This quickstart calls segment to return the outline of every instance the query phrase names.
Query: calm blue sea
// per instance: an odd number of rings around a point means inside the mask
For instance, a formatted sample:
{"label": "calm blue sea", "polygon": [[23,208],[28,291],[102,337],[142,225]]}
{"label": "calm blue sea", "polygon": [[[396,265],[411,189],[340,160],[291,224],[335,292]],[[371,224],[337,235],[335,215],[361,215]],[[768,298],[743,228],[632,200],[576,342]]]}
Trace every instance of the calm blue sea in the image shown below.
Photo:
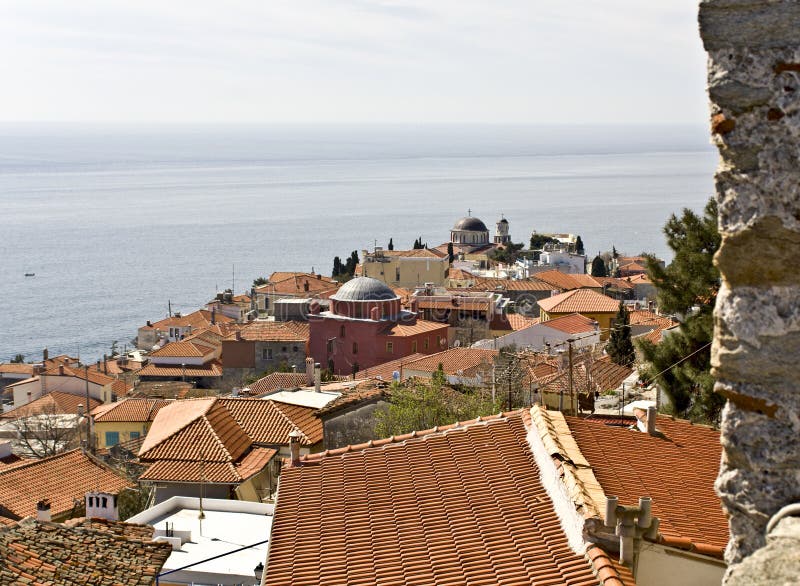
{"label": "calm blue sea", "polygon": [[716,157],[705,128],[675,127],[356,126],[205,127],[17,126],[0,127],[0,361],[21,353],[33,361],[46,346],[52,354],[71,353],[93,361],[115,342],[128,344],[141,323],[165,317],[169,300],[174,310],[191,311],[211,299],[218,288],[230,287],[234,277],[237,292],[247,289],[254,277],[278,270],[315,270],[330,274],[333,257],[393,240],[397,248],[409,247],[417,236],[433,246],[447,241],[452,223],[469,209],[492,229],[502,213],[509,221],[513,240],[527,242],[532,230],[580,233],[589,252],[615,248],[631,254],[648,251],[670,258],[661,230],[667,217],[687,206],[699,211],[711,194]]}

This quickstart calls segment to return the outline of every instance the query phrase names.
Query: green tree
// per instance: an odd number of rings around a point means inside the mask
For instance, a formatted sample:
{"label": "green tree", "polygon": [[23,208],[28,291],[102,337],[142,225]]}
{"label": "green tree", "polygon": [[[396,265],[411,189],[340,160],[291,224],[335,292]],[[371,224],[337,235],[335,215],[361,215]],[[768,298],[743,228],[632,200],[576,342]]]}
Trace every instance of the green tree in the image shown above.
{"label": "green tree", "polygon": [[421,235],[419,238],[414,241],[413,249],[422,249],[427,248],[427,244],[423,243],[421,237]]}
{"label": "green tree", "polygon": [[261,276],[260,276],[253,280],[252,287],[259,287],[268,284],[269,281],[267,277]]}
{"label": "green tree", "polygon": [[447,246],[447,252],[449,259],[449,263],[452,264],[455,258],[454,250],[452,241],[451,243],[450,241]]}
{"label": "green tree", "polygon": [[342,274],[343,268],[340,257],[335,255],[333,262],[332,277],[337,278]]}
{"label": "green tree", "polygon": [[576,243],[575,245],[577,254],[581,255],[585,254],[585,251],[583,242],[580,235],[578,235],[576,239]]}
{"label": "green tree", "polygon": [[514,263],[525,244],[521,243],[517,243],[509,242],[501,248],[494,249],[490,254],[493,259],[499,262],[510,264]]}
{"label": "green tree", "polygon": [[393,241],[391,237],[390,239],[387,248],[389,251],[393,251],[394,249]]}
{"label": "green tree", "polygon": [[534,233],[531,237],[530,244],[530,250],[541,250],[547,244],[558,244],[558,240],[554,238],[545,235],[539,234]]}
{"label": "green tree", "polygon": [[16,354],[14,358],[11,361],[11,363],[20,363],[18,364],[24,363],[24,359],[25,359],[24,355],[20,354]]}
{"label": "green tree", "polygon": [[596,277],[607,277],[608,275],[605,263],[602,258],[598,255],[593,259],[591,267],[591,276]]}
{"label": "green tree", "polygon": [[618,312],[611,323],[611,330],[608,343],[606,345],[605,350],[613,362],[622,366],[632,366],[635,360],[635,350],[632,342],[629,312],[621,300]]}
{"label": "green tree", "polygon": [[675,315],[679,322],[678,330],[663,338],[659,345],[644,341],[637,343],[648,365],[642,372],[644,378],[658,382],[670,399],[674,413],[702,421],[717,422],[725,399],[714,392],[714,380],[710,373],[710,346],[713,336],[713,308],[720,285],[720,275],[713,263],[713,257],[719,247],[720,241],[717,224],[718,211],[716,201],[711,199],[700,216],[685,208],[681,217],[671,216],[664,229],[668,244],[675,254],[671,264],[665,268],[652,256],[647,256],[648,274],[657,289],[658,304],[662,312]]}

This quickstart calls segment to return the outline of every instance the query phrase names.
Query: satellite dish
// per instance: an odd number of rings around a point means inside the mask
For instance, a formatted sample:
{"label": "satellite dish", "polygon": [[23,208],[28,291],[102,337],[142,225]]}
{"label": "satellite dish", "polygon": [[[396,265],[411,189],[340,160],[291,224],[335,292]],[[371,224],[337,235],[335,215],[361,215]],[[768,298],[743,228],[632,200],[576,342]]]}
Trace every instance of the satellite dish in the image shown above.
{"label": "satellite dish", "polygon": [[461,341],[459,340],[455,340],[453,346],[456,347],[460,347],[461,345]]}

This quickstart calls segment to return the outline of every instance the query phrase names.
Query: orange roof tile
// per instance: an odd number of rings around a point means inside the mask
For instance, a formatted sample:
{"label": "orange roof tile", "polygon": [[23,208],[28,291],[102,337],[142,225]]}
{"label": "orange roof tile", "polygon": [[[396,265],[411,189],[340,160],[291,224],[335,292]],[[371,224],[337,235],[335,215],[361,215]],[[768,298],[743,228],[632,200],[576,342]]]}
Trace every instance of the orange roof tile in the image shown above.
{"label": "orange roof tile", "polygon": [[279,294],[299,296],[308,296],[315,295],[340,287],[339,283],[329,278],[323,278],[315,274],[303,273],[273,273],[268,284],[256,288],[256,292],[267,294]]}
{"label": "orange roof tile", "polygon": [[[210,326],[212,321],[212,312],[208,310],[202,309],[185,315],[169,317],[151,324],[152,329],[166,330],[172,327],[186,327],[191,326],[193,329],[197,328]],[[217,323],[231,323],[237,321],[216,311],[214,318]]]}
{"label": "orange roof tile", "polygon": [[[447,254],[435,249],[429,249],[421,248],[423,249],[399,250],[383,250],[381,254],[387,257],[426,258],[441,259],[448,256]],[[367,256],[373,256],[372,253]]]}
{"label": "orange roof tile", "polygon": [[212,361],[201,367],[189,365],[184,368],[180,366],[173,366],[149,364],[139,371],[138,375],[142,377],[179,377],[183,376],[192,377],[222,377],[222,368],[218,361]]}
{"label": "orange roof tile", "polygon": [[538,301],[539,307],[547,313],[616,313],[619,308],[619,301],[598,293],[589,289],[579,289],[570,291],[544,299]]}
{"label": "orange roof tile", "polygon": [[252,439],[257,444],[284,445],[288,444],[288,437],[290,432],[298,430],[301,434],[301,444],[308,445],[315,444],[322,440],[323,434],[322,422],[314,414],[316,409],[268,400],[244,398],[221,398],[217,400],[227,408],[233,417]]}
{"label": "orange roof tile", "polygon": [[472,348],[452,348],[447,350],[418,359],[404,364],[404,371],[412,370],[414,371],[435,372],[441,363],[445,374],[454,375],[460,373],[469,374],[478,369],[482,369],[493,364],[494,360],[498,355],[498,351]]}
{"label": "orange roof tile", "polygon": [[78,378],[82,380],[88,380],[94,384],[101,386],[105,386],[114,383],[117,379],[105,375],[97,370],[93,367],[87,368],[89,369],[58,365],[45,371],[40,375],[49,376],[62,376]]}
{"label": "orange roof tile", "polygon": [[[73,415],[77,414],[79,404],[86,408],[86,399],[85,395],[78,395],[57,391],[53,391],[29,403],[15,409],[3,413],[0,418],[5,419],[17,419],[42,414],[66,414]],[[89,410],[93,409],[101,405],[101,401],[89,397]]]}
{"label": "orange roof tile", "polygon": [[373,443],[374,447],[350,447],[303,460],[300,465],[283,470],[273,525],[265,579],[271,585],[305,584],[388,585],[415,584],[551,584],[580,585],[599,584],[588,559],[570,550],[550,500],[540,480],[536,463],[526,441],[527,429],[519,412],[439,432],[434,431]]}
{"label": "orange roof tile", "polygon": [[0,374],[21,374],[26,375],[33,376],[34,372],[34,364],[16,363],[4,363],[0,365]]}
{"label": "orange roof tile", "polygon": [[598,329],[598,323],[595,321],[578,313],[571,314],[549,320],[544,322],[540,322],[543,326],[570,334],[574,334],[583,333]]}
{"label": "orange roof tile", "polygon": [[604,425],[601,420],[589,420],[566,416],[565,420],[581,452],[590,464],[605,494],[618,496],[622,505],[636,505],[640,496],[652,497],[652,514],[660,519],[659,532],[663,543],[696,551],[721,558],[729,538],[728,523],[719,499],[714,490],[714,485],[719,469],[721,454],[720,434],[717,430],[664,416],[657,417],[657,428],[664,437],[654,437],[636,430]]}
{"label": "orange roof tile", "polygon": [[411,336],[428,333],[436,333],[440,336],[447,337],[448,325],[446,324],[419,319],[413,324],[404,324],[400,323],[392,325],[388,332],[383,335],[400,337]]}
{"label": "orange roof tile", "polygon": [[116,402],[100,406],[92,411],[92,415],[95,422],[149,422],[153,420],[160,409],[172,403],[172,400],[141,398],[127,398]]}
{"label": "orange roof tile", "polygon": [[366,380],[359,383],[356,387],[343,391],[341,395],[316,412],[317,416],[329,414],[356,404],[377,400],[389,396],[390,392],[388,385],[383,382],[375,380]]}
{"label": "orange roof tile", "polygon": [[290,373],[274,372],[254,382],[247,385],[250,395],[257,395],[274,391],[281,389],[292,389],[306,386],[308,382],[306,373]]}
{"label": "orange roof tile", "polygon": [[51,513],[55,518],[73,509],[75,500],[82,502],[87,491],[96,490],[116,494],[125,488],[133,487],[133,484],[99,461],[85,454],[80,450],[71,450],[48,458],[30,461],[0,470],[0,504],[17,517],[36,516],[36,502],[48,498],[51,503]]}
{"label": "orange roof tile", "polygon": [[580,280],[576,274],[569,274],[556,270],[551,270],[535,273],[534,278],[555,288],[563,290],[572,290],[587,286],[592,287],[601,287],[595,280],[592,285],[586,285]]}
{"label": "orange roof tile", "polygon": [[630,325],[644,325],[653,327],[655,329],[665,329],[677,325],[677,321],[668,316],[663,316],[647,310],[634,310],[629,312]]}
{"label": "orange roof tile", "polygon": [[514,331],[517,331],[531,326],[539,323],[539,318],[534,318],[528,317],[521,314],[507,314],[507,318],[509,323]]}
{"label": "orange roof tile", "polygon": [[620,278],[608,277],[593,277],[600,285],[605,286],[612,289],[620,289],[629,290],[634,289],[632,285],[629,278],[624,279]]}
{"label": "orange roof tile", "polygon": [[356,372],[356,379],[375,378],[380,378],[387,381],[391,380],[394,371],[401,371],[403,366],[413,362],[419,358],[423,358],[427,355],[420,353],[416,353],[411,355],[373,366],[367,369]]}
{"label": "orange roof tile", "polygon": [[209,462],[198,459],[192,460],[158,460],[147,468],[140,477],[140,481],[179,482],[184,484],[199,483],[213,483],[234,484],[241,483],[262,470],[278,451],[267,448],[254,448],[241,458],[240,462]]}
{"label": "orange roof tile", "polygon": [[214,347],[204,345],[194,341],[183,341],[170,342],[152,353],[151,356],[156,357],[203,357],[213,353]]}
{"label": "orange roof tile", "polygon": [[228,341],[240,339],[247,341],[268,341],[291,342],[300,342],[304,343],[308,341],[310,334],[310,325],[306,322],[298,322],[290,321],[286,322],[268,321],[255,321],[240,330],[240,331],[225,338]]}

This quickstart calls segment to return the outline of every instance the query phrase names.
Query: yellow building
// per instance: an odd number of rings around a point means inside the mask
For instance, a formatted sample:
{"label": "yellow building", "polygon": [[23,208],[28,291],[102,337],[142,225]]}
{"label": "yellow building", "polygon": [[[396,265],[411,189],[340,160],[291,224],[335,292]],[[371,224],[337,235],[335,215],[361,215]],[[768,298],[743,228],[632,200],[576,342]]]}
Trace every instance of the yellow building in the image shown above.
{"label": "yellow building", "polygon": [[419,249],[400,251],[376,249],[373,253],[363,250],[360,276],[370,277],[381,281],[392,287],[412,288],[427,283],[433,283],[440,286],[445,285],[449,263],[449,258],[446,254],[430,249]]}
{"label": "yellow building", "polygon": [[540,316],[542,322],[559,317],[576,313],[597,321],[600,327],[600,340],[607,340],[612,321],[618,312],[620,302],[609,297],[588,289],[577,289],[538,301]]}
{"label": "yellow building", "polygon": [[144,438],[149,430],[153,420],[160,409],[173,401],[168,400],[144,398],[128,398],[117,402],[101,405],[91,412],[95,445],[96,449],[107,449],[115,445],[137,439]]}

